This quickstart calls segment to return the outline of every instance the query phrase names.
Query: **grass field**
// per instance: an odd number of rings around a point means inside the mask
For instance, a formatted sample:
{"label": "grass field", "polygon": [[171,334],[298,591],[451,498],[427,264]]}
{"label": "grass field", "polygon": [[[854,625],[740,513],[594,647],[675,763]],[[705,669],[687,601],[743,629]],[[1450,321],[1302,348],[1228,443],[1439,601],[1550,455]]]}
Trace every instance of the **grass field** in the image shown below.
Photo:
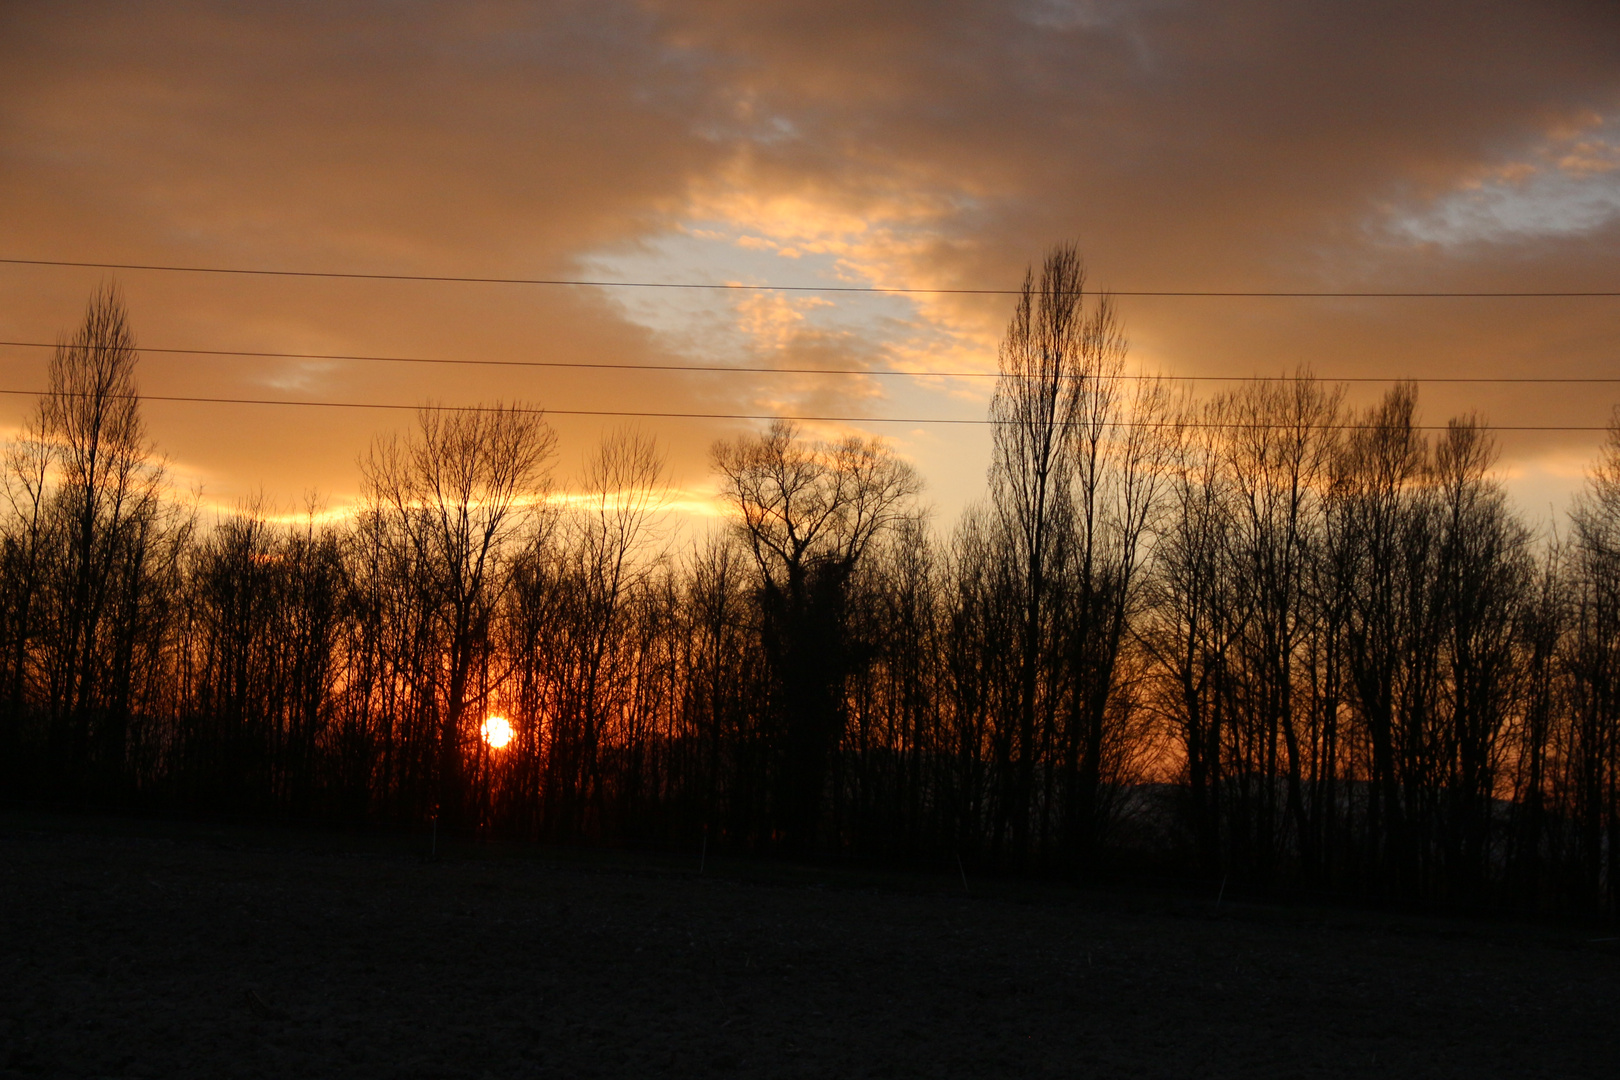
{"label": "grass field", "polygon": [[1045,886],[894,876],[774,864],[694,859],[461,846],[424,859],[417,838],[218,827],[14,813],[0,818],[0,1077],[1167,1076],[1609,1077],[1620,1074],[1620,946],[1600,928],[1444,919],[1343,909],[1275,907],[1118,890],[1093,892]]}

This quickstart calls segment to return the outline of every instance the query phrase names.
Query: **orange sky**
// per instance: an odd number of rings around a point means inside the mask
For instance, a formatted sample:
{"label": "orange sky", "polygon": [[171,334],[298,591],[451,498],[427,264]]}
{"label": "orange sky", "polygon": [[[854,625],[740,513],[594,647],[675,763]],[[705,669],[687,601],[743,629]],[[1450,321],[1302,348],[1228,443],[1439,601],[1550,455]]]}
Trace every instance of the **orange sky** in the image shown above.
{"label": "orange sky", "polygon": [[[986,2],[400,3],[0,3],[0,257],[416,274],[1006,288],[1055,240],[1077,240],[1099,285],[1124,290],[1615,290],[1620,284],[1620,9],[1609,3]],[[116,273],[145,346],[486,359],[989,371],[1007,298],[916,298],[245,278],[125,271]],[[1275,373],[1308,362],[1322,376],[1620,375],[1620,300],[1333,300],[1125,299],[1135,363],[1183,375]],[[148,393],[402,402],[522,400],[551,408],[980,418],[989,380],[627,373],[147,356],[140,379]],[[225,507],[256,491],[288,508],[312,491],[342,506],[359,486],[355,460],[376,433],[411,421],[405,413],[149,403],[149,425],[177,476]],[[1423,387],[1427,420],[1474,408],[1499,424],[1605,424],[1620,387]],[[73,327],[104,271],[0,265],[0,339],[49,342]],[[919,464],[944,528],[982,489],[990,442],[984,428],[869,424]],[[1599,441],[1595,434],[1504,435],[1500,442],[1513,491],[1531,511],[1566,498]],[[668,452],[674,485],[700,501],[708,487],[707,446],[748,426],[712,421],[643,420]],[[560,480],[573,476],[610,421],[558,418]],[[0,389],[42,386],[46,351],[0,347]],[[17,424],[31,403],[1,398],[0,423]]]}

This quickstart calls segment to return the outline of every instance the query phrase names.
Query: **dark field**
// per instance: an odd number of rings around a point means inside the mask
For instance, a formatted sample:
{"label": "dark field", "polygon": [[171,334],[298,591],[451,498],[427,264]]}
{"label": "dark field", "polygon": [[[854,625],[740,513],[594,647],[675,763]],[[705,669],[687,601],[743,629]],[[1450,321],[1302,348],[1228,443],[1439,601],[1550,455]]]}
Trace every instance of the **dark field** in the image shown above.
{"label": "dark field", "polygon": [[726,862],[697,877],[696,860],[546,855],[534,850],[466,848],[427,862],[397,839],[15,816],[0,818],[0,1077],[595,1076],[1620,1076],[1620,952],[1604,930],[1432,919],[1362,911],[1285,909],[1162,896],[981,883],[966,897],[960,879],[885,879],[822,870]]}

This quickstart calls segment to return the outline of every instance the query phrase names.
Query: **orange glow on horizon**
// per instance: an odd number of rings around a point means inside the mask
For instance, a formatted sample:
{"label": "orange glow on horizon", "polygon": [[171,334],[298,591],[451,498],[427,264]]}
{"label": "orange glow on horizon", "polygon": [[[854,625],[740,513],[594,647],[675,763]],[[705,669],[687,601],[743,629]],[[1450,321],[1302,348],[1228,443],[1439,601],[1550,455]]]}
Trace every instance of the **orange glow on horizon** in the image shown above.
{"label": "orange glow on horizon", "polygon": [[481,735],[486,744],[492,749],[501,749],[508,745],[512,738],[513,732],[510,722],[505,718],[497,716],[488,716],[485,721],[482,728]]}

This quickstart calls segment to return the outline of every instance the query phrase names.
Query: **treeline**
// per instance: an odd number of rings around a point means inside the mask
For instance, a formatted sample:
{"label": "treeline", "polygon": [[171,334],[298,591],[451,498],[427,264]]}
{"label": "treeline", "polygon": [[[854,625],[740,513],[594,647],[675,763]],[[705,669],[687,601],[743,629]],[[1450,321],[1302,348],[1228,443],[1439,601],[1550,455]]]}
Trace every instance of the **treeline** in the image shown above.
{"label": "treeline", "polygon": [[[57,350],[35,419],[7,448],[0,581],[0,782],[13,799],[349,821],[421,822],[557,841],[707,843],[736,850],[833,851],[1058,873],[1085,871],[1125,853],[1162,869],[1373,895],[1615,913],[1620,887],[1620,432],[1610,436],[1558,540],[1532,534],[1494,480],[1491,437],[1472,416],[1427,434],[1410,384],[1359,411],[1306,372],[1197,400],[1124,372],[1126,342],[1109,301],[1088,293],[1079,256],[1060,247],[1027,279],[1000,351],[988,491],[944,540],[927,527],[913,470],[877,441],[810,441],[786,424],[714,448],[728,527],[684,541],[664,525],[662,465],[653,444],[631,433],[609,437],[573,493],[552,489],[555,439],[540,414],[521,407],[423,411],[412,435],[378,441],[362,462],[365,499],[350,519],[285,526],[253,506],[205,526],[170,489],[140,419],[134,340],[116,293],[98,293],[79,332]],[[484,737],[508,720],[510,742]]]}

